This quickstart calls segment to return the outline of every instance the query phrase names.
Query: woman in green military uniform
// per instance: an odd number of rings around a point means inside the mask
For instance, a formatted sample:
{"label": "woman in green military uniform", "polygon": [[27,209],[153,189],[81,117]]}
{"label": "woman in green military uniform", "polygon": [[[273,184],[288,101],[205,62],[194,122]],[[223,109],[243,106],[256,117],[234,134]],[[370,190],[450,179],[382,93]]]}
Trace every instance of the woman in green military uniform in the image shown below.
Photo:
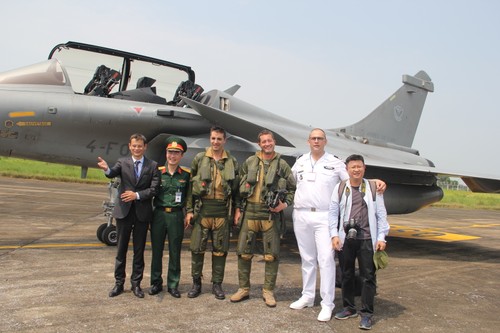
{"label": "woman in green military uniform", "polygon": [[181,269],[181,248],[184,235],[184,213],[183,208],[185,207],[190,177],[190,173],[178,165],[187,148],[184,140],[177,137],[169,137],[166,141],[166,165],[159,168],[161,175],[161,184],[159,192],[155,198],[153,203],[154,207],[153,220],[151,227],[152,258],[151,267],[151,287],[149,291],[150,296],[157,294],[163,289],[162,268],[162,260],[166,237],[168,236],[169,261],[167,279],[167,290],[173,297],[180,298],[180,292],[178,291]]}

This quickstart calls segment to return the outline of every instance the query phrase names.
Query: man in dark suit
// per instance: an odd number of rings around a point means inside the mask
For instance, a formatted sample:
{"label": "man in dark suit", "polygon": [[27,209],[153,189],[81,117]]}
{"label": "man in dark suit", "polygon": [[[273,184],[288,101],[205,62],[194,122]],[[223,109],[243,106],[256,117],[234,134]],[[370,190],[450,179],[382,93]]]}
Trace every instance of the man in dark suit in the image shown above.
{"label": "man in dark suit", "polygon": [[115,287],[109,292],[109,297],[114,297],[123,293],[125,280],[126,256],[131,234],[133,239],[133,268],[131,278],[132,290],[135,296],[143,299],[144,293],[140,286],[143,277],[144,265],[144,252],[148,228],[152,218],[152,199],[157,192],[160,182],[160,176],[156,162],[149,159],[144,156],[147,146],[147,139],[141,134],[132,134],[129,143],[130,157],[120,158],[113,167],[109,168],[108,163],[99,156],[97,166],[104,170],[107,178],[120,177],[119,199],[114,208],[113,216],[116,220],[117,230],[117,254],[115,262]]}

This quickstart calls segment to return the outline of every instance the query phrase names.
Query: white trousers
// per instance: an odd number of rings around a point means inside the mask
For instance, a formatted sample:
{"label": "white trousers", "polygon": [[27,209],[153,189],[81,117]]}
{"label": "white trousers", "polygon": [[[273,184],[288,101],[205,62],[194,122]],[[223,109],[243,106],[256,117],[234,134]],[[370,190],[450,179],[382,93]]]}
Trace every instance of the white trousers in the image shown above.
{"label": "white trousers", "polygon": [[301,258],[301,267],[303,284],[302,297],[312,302],[315,298],[317,271],[319,265],[320,277],[320,286],[321,306],[334,310],[335,286],[335,277],[336,271],[334,256],[334,251],[331,244],[328,221],[328,211],[313,212],[305,210],[295,209],[293,212],[293,219],[294,231],[298,246]]}

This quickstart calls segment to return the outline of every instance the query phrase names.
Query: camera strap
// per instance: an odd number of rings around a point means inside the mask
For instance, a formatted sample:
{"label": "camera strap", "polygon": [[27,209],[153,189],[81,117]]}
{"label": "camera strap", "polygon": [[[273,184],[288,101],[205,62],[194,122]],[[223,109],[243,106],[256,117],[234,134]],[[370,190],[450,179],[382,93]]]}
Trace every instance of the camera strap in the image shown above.
{"label": "camera strap", "polygon": [[[345,190],[346,200],[349,196],[350,194],[350,190],[348,186],[346,189],[346,186],[347,180],[342,180],[340,183],[338,190],[339,202]],[[370,190],[372,195],[372,200],[376,202],[376,184],[375,180],[368,180],[370,186]]]}
{"label": "camera strap", "polygon": [[[348,186],[346,189],[346,186],[347,180],[342,180],[339,185],[338,191],[339,203],[341,202],[341,199],[344,192],[345,190],[346,199],[346,203],[350,194],[350,190]],[[340,220],[341,219],[341,215],[339,211],[338,218],[338,226],[337,228],[339,232],[340,228],[341,223],[342,224]],[[346,209],[347,205],[345,205],[344,210]]]}

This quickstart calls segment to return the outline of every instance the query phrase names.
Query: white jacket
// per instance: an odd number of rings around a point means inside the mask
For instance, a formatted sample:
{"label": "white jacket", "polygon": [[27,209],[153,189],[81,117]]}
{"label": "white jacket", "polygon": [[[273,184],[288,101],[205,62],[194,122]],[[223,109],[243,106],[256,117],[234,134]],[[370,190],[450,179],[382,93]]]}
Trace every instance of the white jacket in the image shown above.
{"label": "white jacket", "polygon": [[[375,202],[373,199],[370,186],[368,180],[364,179],[363,180],[366,186],[365,194],[363,198],[368,208],[368,215],[371,238],[374,251],[376,250],[376,245],[377,241],[385,241],[385,237],[388,235],[390,227],[387,218],[387,214],[382,194],[377,193]],[[337,184],[332,194],[332,195],[329,207],[329,225],[330,237],[332,238],[336,236],[340,237],[341,244],[343,244],[346,236],[345,231],[343,226],[343,222],[349,219],[352,203],[352,195],[346,196],[347,187],[352,194],[352,188],[349,179],[339,201],[339,194],[338,192],[340,184]],[[338,228],[339,220],[339,213],[340,215],[340,228]]]}

